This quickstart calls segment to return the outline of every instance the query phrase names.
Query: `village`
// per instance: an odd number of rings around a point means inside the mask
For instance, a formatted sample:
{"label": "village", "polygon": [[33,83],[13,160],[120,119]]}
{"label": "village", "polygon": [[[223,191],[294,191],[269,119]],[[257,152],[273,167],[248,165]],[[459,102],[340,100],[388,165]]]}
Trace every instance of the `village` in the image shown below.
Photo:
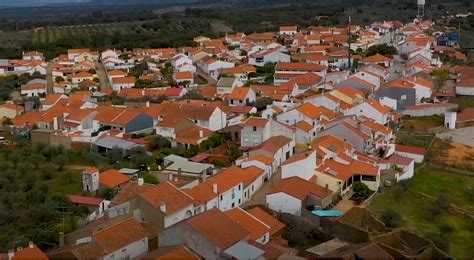
{"label": "village", "polygon": [[[275,32],[229,34],[222,38],[212,39],[203,35],[194,38],[195,45],[176,48],[117,50],[70,49],[52,60],[46,60],[44,54],[36,50],[24,51],[22,59],[0,59],[0,76],[29,74],[31,79],[23,84],[13,98],[0,106],[1,127],[3,139],[15,136],[29,140],[31,145],[60,146],[71,151],[85,145],[101,154],[119,153],[119,158],[128,158],[139,150],[153,158],[152,162],[144,163],[137,168],[102,168],[97,165],[83,165],[80,169],[80,192],[66,194],[71,204],[88,207],[89,214],[73,232],[59,234],[59,243],[44,253],[33,241],[26,247],[9,250],[6,260],[34,255],[38,259],[228,259],[371,258],[384,259],[407,258],[450,258],[453,252],[440,249],[437,243],[409,230],[397,228],[395,218],[404,218],[405,212],[375,214],[369,203],[416,177],[418,168],[430,167],[425,160],[441,142],[473,145],[474,108],[460,105],[455,101],[474,97],[474,67],[462,65],[468,57],[459,49],[459,34],[449,28],[444,31],[435,30],[433,21],[418,18],[407,24],[396,21],[379,21],[368,26],[314,27],[282,26]],[[460,212],[471,221],[474,217],[474,208],[454,210],[452,205],[445,210]],[[417,139],[427,135],[436,136],[424,145]],[[429,126],[429,119],[439,120],[437,125]],[[151,184],[142,174],[153,175]],[[2,140],[5,145],[14,145],[14,141]],[[111,196],[101,196],[106,188]],[[464,241],[468,248],[473,239]]]}

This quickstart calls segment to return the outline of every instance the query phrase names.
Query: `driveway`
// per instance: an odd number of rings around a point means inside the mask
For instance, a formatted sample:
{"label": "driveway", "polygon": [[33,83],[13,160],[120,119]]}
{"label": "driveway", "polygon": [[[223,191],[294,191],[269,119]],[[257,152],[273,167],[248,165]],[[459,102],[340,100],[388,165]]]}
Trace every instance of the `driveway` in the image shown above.
{"label": "driveway", "polygon": [[275,174],[266,182],[263,185],[257,192],[253,194],[252,198],[243,204],[242,208],[253,206],[262,205],[266,205],[266,196],[271,190],[274,184],[278,183],[281,179],[281,168],[279,168]]}
{"label": "driveway", "polygon": [[448,138],[452,139],[453,142],[459,143],[473,147],[474,147],[474,127],[467,127],[465,128],[458,129],[452,130],[446,130],[441,133],[437,134],[436,137],[443,139]]}

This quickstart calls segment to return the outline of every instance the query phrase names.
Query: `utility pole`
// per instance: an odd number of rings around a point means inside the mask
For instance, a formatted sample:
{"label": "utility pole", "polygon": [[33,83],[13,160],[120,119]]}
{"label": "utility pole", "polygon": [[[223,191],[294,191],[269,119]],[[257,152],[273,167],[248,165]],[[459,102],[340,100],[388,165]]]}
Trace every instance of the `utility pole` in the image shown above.
{"label": "utility pole", "polygon": [[65,206],[58,206],[58,209],[61,210],[57,212],[60,214],[62,214],[61,221],[62,219],[62,234],[64,234],[65,228],[65,214],[67,214],[71,213],[66,211],[67,207]]}
{"label": "utility pole", "polygon": [[348,68],[350,71],[352,67],[351,58],[351,42],[352,38],[351,29],[351,16],[349,16],[348,21]]}

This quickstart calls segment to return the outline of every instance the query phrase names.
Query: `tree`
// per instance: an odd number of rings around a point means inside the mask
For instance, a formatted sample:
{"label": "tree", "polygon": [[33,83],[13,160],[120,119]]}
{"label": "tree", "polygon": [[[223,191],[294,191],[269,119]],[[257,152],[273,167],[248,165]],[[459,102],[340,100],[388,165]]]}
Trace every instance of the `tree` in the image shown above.
{"label": "tree", "polygon": [[387,45],[388,44],[377,44],[379,45],[374,45],[368,48],[366,53],[368,57],[369,56],[370,56],[378,54],[386,56],[392,56],[397,54],[397,51],[395,47]]}
{"label": "tree", "polygon": [[385,223],[385,225],[389,227],[396,228],[399,224],[401,220],[401,217],[398,212],[392,209],[387,209],[381,212],[379,217],[381,221]]}
{"label": "tree", "polygon": [[151,136],[150,139],[151,145],[153,149],[161,149],[165,147],[171,147],[171,142],[166,138],[160,135],[154,135],[156,136]]}
{"label": "tree", "polygon": [[55,77],[55,82],[57,83],[64,82],[65,81],[63,77],[59,76],[57,77]]}
{"label": "tree", "polygon": [[139,167],[142,165],[148,165],[151,160],[151,158],[147,153],[143,147],[137,147],[132,149],[131,149],[129,153],[130,155],[130,159],[134,167]]}
{"label": "tree", "polygon": [[68,156],[64,154],[60,154],[53,159],[53,163],[57,166],[59,171],[63,171],[65,165],[69,162],[69,158]]}
{"label": "tree", "polygon": [[114,147],[106,152],[106,156],[110,159],[111,163],[116,163],[122,160],[124,154],[124,150],[120,148],[116,147]]}
{"label": "tree", "polygon": [[356,198],[360,198],[363,200],[367,199],[370,196],[371,192],[367,185],[361,182],[355,182],[352,187],[353,187],[354,195]]}
{"label": "tree", "polygon": [[273,99],[272,99],[269,97],[262,97],[258,99],[250,104],[251,105],[257,108],[258,111],[261,111],[267,108],[267,105],[269,105],[273,104]]}

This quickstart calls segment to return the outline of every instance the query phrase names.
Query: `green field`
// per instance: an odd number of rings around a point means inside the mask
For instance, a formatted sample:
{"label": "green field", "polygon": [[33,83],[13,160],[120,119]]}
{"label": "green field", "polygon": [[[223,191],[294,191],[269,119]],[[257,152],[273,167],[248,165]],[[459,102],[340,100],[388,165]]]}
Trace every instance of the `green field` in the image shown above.
{"label": "green field", "polygon": [[82,193],[81,171],[74,170],[70,170],[66,172],[57,172],[53,173],[53,178],[50,180],[40,180],[40,183],[48,186],[48,192],[51,194],[58,193],[64,195]]}
{"label": "green field", "polygon": [[444,210],[433,220],[427,219],[426,214],[427,208],[433,207],[436,203],[414,195],[413,191],[418,191],[430,196],[435,197],[442,193],[447,195],[452,203],[460,206],[473,212],[473,201],[468,197],[467,188],[474,186],[474,177],[439,170],[428,167],[424,167],[414,176],[408,184],[408,190],[404,191],[399,187],[388,189],[382,194],[376,197],[371,203],[369,207],[375,215],[387,209],[394,209],[401,215],[402,220],[399,226],[411,230],[420,235],[426,237],[440,236],[440,227],[443,225],[450,225],[454,230],[451,234],[443,237],[449,245],[448,253],[452,256],[458,258],[470,258],[474,257],[474,226],[471,219],[450,213]]}

